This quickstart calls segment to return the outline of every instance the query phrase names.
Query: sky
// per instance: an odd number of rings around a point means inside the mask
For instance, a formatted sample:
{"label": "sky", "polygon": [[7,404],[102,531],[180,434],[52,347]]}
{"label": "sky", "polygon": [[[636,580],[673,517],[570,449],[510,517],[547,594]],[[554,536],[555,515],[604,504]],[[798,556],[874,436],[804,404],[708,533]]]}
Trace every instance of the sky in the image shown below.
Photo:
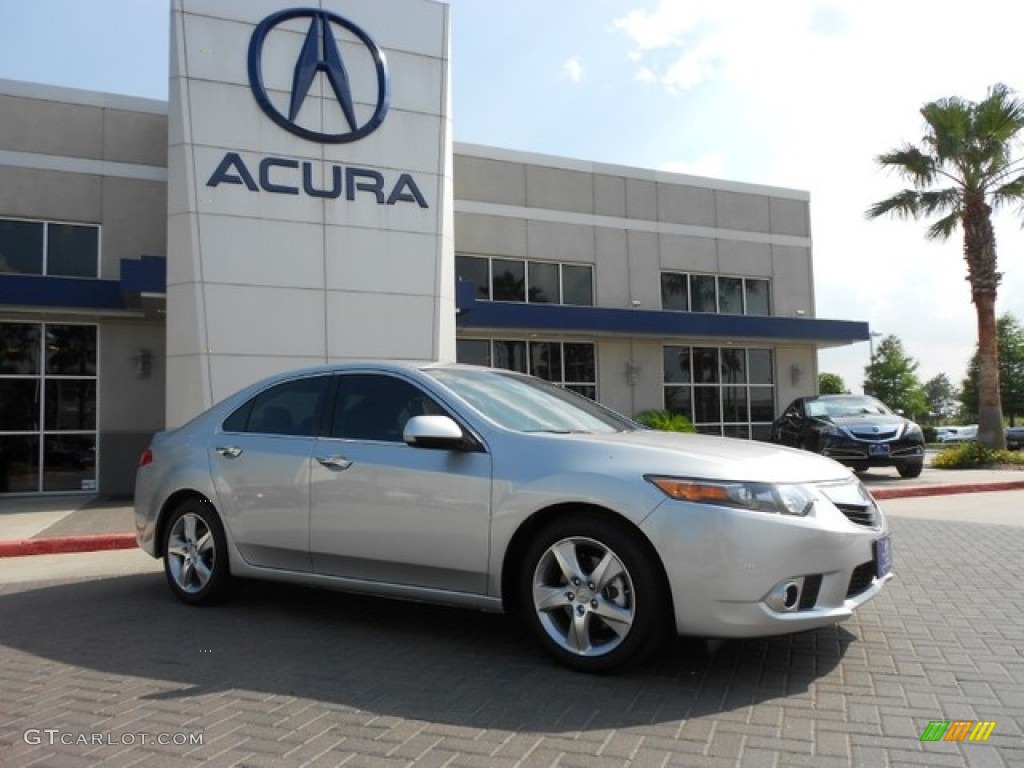
{"label": "sky", "polygon": [[[926,222],[865,219],[865,209],[903,188],[903,181],[879,168],[874,157],[924,135],[921,105],[951,95],[978,101],[995,82],[1024,90],[1024,63],[1018,43],[1024,8],[1002,0],[974,0],[967,6],[947,0],[777,0],[451,0],[453,118],[456,141],[801,190],[810,192],[817,317],[868,322],[876,339],[895,334],[918,365],[922,383],[942,372],[959,385],[976,342],[976,321],[966,276],[960,232],[944,243],[926,240]],[[167,100],[169,0],[0,0],[0,77]],[[997,309],[1024,321],[1024,238],[1019,211],[1009,210],[996,217],[998,255],[1003,277]],[[851,391],[860,391],[870,354],[868,342],[820,352],[819,370],[841,374]]]}

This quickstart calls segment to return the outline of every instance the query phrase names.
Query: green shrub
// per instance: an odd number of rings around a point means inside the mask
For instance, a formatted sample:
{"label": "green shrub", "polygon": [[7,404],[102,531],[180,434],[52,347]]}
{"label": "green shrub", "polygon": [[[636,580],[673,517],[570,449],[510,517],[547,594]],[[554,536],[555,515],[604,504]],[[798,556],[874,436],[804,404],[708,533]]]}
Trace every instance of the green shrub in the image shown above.
{"label": "green shrub", "polygon": [[927,425],[929,426],[923,426],[922,429],[924,437],[926,443],[933,443],[937,442],[937,429],[933,426]]}
{"label": "green shrub", "polygon": [[696,430],[688,418],[681,414],[665,410],[650,409],[639,412],[633,419],[639,423],[650,428],[663,431],[689,433],[696,433]]}
{"label": "green shrub", "polygon": [[943,469],[962,469],[988,467],[996,465],[1024,465],[1024,457],[1020,453],[1006,450],[990,450],[973,441],[969,441],[945,449],[938,453],[931,461],[931,467]]}

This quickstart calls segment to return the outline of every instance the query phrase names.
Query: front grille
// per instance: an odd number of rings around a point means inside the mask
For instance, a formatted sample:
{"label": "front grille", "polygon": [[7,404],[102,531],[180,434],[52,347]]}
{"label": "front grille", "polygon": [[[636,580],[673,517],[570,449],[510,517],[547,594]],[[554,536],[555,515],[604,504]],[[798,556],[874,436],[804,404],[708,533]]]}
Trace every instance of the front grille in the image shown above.
{"label": "front grille", "polygon": [[857,566],[854,570],[851,577],[846,596],[848,598],[854,597],[862,593],[870,587],[875,577],[875,565],[874,561],[868,561]]}
{"label": "front grille", "polygon": [[822,581],[822,574],[808,575],[804,579],[804,583],[797,610],[803,611],[812,609],[816,604]]}
{"label": "front grille", "polygon": [[895,428],[889,429],[867,428],[847,428],[849,433],[858,439],[873,442],[888,441],[896,438],[899,430]]}
{"label": "front grille", "polygon": [[858,505],[837,503],[836,506],[850,521],[858,525],[869,527],[874,527],[878,524],[874,505]]}

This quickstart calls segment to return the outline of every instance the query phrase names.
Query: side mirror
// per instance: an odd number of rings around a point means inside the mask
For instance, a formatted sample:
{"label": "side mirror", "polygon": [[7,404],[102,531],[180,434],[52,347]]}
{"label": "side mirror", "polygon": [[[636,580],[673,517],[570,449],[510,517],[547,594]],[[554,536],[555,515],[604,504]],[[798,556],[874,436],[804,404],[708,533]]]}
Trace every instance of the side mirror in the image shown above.
{"label": "side mirror", "polygon": [[406,423],[403,433],[404,442],[414,447],[454,450],[467,448],[468,444],[465,434],[456,422],[448,416],[438,415],[423,415],[410,418]]}

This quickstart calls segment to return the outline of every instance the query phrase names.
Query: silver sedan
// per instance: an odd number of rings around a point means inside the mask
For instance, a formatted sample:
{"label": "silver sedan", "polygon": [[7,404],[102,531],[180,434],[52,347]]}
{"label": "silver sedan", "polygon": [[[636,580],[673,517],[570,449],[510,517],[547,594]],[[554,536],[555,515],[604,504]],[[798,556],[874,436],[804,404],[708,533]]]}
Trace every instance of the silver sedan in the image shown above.
{"label": "silver sedan", "polygon": [[499,370],[439,364],[351,363],[285,373],[260,382],[219,403],[183,427],[155,435],[137,470],[135,517],[139,546],[163,560],[168,583],[180,600],[197,605],[224,599],[234,577],[271,579],[520,614],[542,646],[568,667],[591,672],[607,671],[650,654],[669,629],[679,634],[721,638],[783,634],[833,624],[876,595],[891,576],[890,542],[883,514],[855,476],[831,459],[757,442],[649,431],[581,396],[534,378]]}

